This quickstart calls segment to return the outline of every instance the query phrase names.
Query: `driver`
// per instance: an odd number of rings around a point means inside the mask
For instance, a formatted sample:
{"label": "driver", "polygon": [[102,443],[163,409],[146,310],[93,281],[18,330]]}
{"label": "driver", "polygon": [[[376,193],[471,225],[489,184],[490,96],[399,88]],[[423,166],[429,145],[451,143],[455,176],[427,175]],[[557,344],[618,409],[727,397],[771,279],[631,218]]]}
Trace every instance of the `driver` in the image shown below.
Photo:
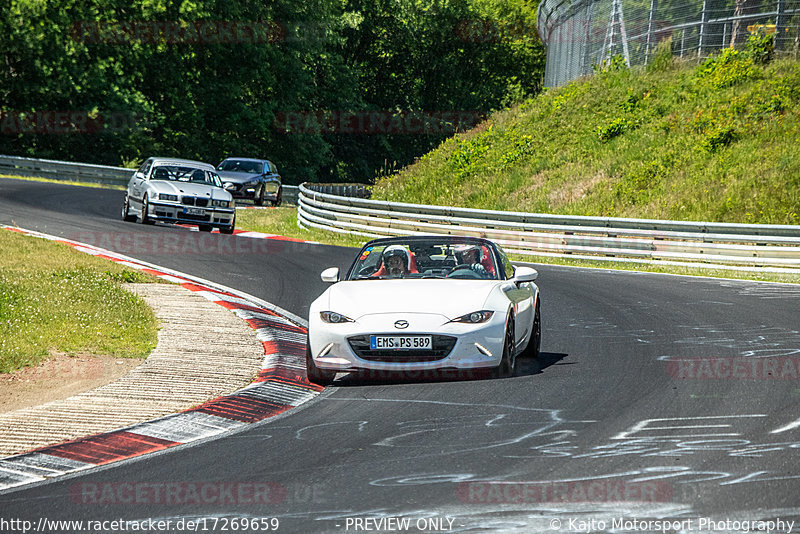
{"label": "driver", "polygon": [[469,265],[470,269],[484,278],[488,278],[490,275],[483,263],[484,258],[482,248],[481,246],[469,244],[463,244],[454,246],[454,252],[459,265]]}

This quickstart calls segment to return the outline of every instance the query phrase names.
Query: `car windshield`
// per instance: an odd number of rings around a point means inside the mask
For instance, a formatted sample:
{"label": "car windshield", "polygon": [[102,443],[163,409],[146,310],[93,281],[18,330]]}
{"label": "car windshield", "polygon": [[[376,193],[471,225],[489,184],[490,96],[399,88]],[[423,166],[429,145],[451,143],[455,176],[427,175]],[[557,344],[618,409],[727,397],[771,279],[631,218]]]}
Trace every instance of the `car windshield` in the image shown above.
{"label": "car windshield", "polygon": [[154,168],[151,178],[151,180],[159,180],[185,182],[204,184],[223,188],[221,180],[216,173],[194,167],[163,165]]}
{"label": "car windshield", "polygon": [[219,166],[219,170],[224,171],[250,173],[260,173],[263,166],[262,162],[241,160],[224,160]]}
{"label": "car windshield", "polygon": [[491,280],[499,280],[499,271],[491,248],[483,242],[475,240],[454,240],[450,238],[443,238],[397,240],[368,243],[360,252],[349,273],[348,280],[409,279],[433,278]]}

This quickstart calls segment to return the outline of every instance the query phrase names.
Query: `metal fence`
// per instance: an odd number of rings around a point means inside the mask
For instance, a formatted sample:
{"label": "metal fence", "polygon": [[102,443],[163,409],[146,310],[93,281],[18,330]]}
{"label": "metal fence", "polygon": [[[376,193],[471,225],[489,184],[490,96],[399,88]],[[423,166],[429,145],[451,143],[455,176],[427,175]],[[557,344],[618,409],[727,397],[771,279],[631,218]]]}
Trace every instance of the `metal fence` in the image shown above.
{"label": "metal fence", "polygon": [[648,64],[657,43],[672,37],[673,53],[681,57],[705,57],[725,47],[738,47],[746,41],[748,35],[761,30],[775,35],[775,51],[797,53],[800,48],[800,0],[542,0],[537,11],[537,29],[547,51],[544,85],[550,87],[560,86],[578,77],[592,73],[594,65],[598,65],[616,55],[622,56],[628,66]]}
{"label": "metal fence", "polygon": [[[100,165],[21,157],[0,155],[0,175],[35,177],[46,178],[55,180],[100,183],[111,185],[125,186],[135,171],[134,169]],[[283,185],[282,200],[290,204],[297,204],[298,186]]]}
{"label": "metal fence", "polygon": [[499,243],[510,252],[530,256],[554,256],[622,262],[643,262],[764,271],[800,273],[800,226],[650,220],[523,213],[386,202],[325,193],[319,184],[300,184],[298,203],[298,226],[315,227],[330,231],[375,237],[426,234],[439,234],[487,237]]}

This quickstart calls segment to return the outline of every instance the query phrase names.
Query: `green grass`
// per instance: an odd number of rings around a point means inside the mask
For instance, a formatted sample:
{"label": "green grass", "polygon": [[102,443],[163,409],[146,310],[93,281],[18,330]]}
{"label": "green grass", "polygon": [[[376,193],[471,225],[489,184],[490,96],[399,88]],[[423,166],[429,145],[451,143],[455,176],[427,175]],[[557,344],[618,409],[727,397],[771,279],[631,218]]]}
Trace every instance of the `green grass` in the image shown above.
{"label": "green grass", "polygon": [[123,282],[153,282],[155,277],[74,250],[69,246],[0,229],[0,373],[8,373],[23,367],[38,364],[55,351],[68,354],[85,353],[102,354],[123,358],[145,358],[156,345],[158,324],[152,310],[139,298],[120,287]]}
{"label": "green grass", "polygon": [[784,59],[761,66],[747,55],[729,51],[699,66],[668,59],[649,71],[610,70],[546,92],[511,109],[498,112],[474,130],[454,136],[410,166],[378,181],[373,190],[373,199],[402,202],[528,212],[660,219],[779,224],[799,224],[800,216],[800,62]]}

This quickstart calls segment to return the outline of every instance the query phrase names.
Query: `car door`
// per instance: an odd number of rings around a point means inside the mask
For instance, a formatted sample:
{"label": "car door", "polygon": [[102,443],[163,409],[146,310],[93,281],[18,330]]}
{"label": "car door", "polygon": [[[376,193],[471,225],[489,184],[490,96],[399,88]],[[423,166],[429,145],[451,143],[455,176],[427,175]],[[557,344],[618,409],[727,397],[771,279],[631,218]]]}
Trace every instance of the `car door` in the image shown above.
{"label": "car door", "polygon": [[129,182],[128,189],[129,203],[139,210],[141,209],[142,201],[147,182],[147,177],[152,167],[153,159],[150,158],[136,171]]}
{"label": "car door", "polygon": [[280,186],[280,178],[277,173],[277,169],[273,163],[269,161],[265,161],[265,165],[266,191],[272,194],[277,194]]}
{"label": "car door", "polygon": [[503,251],[498,247],[497,249],[501,267],[510,283],[503,289],[507,296],[511,300],[515,313],[515,342],[518,346],[528,336],[531,330],[534,316],[534,298],[535,294],[533,284],[529,282],[515,282],[513,279],[515,269]]}

